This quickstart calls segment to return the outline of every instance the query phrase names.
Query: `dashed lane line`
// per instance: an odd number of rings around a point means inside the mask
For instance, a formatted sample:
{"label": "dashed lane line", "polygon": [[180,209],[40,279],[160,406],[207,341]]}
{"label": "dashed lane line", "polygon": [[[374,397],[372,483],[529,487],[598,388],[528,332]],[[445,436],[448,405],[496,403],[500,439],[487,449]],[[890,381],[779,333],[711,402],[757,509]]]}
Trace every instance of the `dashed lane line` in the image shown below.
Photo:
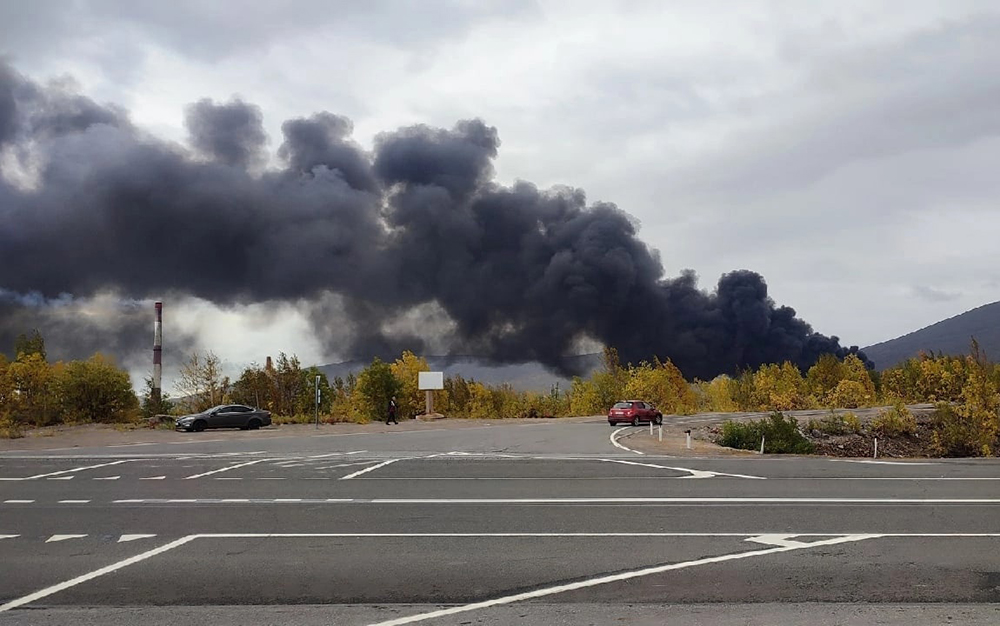
{"label": "dashed lane line", "polygon": [[391,459],[352,473],[339,478],[342,480],[352,479],[367,473],[381,468],[404,459]]}
{"label": "dashed lane line", "polygon": [[86,504],[92,502],[89,500],[61,500],[60,499],[59,504]]}
{"label": "dashed lane line", "polygon": [[185,480],[195,479],[220,473],[256,464],[262,462],[267,459],[257,459],[255,460],[226,467],[198,474],[187,476]]}
{"label": "dashed lane line", "polygon": [[87,537],[87,534],[57,534],[51,536],[45,543],[53,543],[62,541]]}
{"label": "dashed lane line", "polygon": [[30,480],[60,476],[66,474],[71,474],[84,471],[122,464],[129,462],[133,459],[125,459],[112,462],[89,466],[80,467],[32,476],[21,479],[24,480]]}

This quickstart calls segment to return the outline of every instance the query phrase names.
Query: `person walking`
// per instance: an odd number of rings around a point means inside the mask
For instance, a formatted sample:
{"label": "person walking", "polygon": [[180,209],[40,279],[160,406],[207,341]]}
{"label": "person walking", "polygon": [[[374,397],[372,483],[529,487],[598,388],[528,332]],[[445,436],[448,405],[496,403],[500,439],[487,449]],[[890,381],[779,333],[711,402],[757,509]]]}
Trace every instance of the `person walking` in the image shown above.
{"label": "person walking", "polygon": [[388,408],[388,415],[386,420],[386,424],[394,423],[398,425],[397,416],[397,411],[398,409],[395,396],[393,396],[390,400]]}

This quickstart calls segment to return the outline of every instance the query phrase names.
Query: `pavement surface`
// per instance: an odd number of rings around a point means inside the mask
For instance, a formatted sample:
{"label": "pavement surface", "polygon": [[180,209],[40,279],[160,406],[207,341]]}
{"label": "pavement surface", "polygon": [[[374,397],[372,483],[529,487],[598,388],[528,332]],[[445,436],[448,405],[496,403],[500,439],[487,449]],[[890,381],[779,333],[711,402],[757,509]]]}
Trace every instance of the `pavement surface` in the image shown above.
{"label": "pavement surface", "polygon": [[101,433],[4,442],[0,465],[0,624],[610,624],[1000,624],[1000,464],[993,460],[892,460],[730,455],[688,450],[676,455],[631,446],[648,427],[609,428],[604,418],[504,422],[444,421],[395,425],[300,427],[242,431]]}

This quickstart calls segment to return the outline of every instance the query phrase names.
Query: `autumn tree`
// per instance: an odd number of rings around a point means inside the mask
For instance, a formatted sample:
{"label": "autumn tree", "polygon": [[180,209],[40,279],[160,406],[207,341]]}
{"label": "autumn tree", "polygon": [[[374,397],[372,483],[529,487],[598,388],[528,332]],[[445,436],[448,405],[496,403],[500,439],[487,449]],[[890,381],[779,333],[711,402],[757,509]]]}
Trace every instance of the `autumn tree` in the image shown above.
{"label": "autumn tree", "polygon": [[351,409],[353,418],[365,421],[386,419],[390,399],[399,392],[399,384],[392,372],[391,366],[376,357],[369,366],[359,373],[354,391],[351,397]]}
{"label": "autumn tree", "polygon": [[22,423],[42,426],[59,422],[59,408],[56,369],[48,364],[41,353],[35,352],[30,353],[20,352],[18,359],[7,366],[7,374],[14,398],[11,409],[16,418]]}
{"label": "autumn tree", "polygon": [[194,412],[202,411],[225,402],[230,389],[230,379],[222,374],[221,359],[210,350],[207,354],[193,353],[185,363],[181,366],[178,379],[174,386],[183,397],[182,400],[187,410]]}
{"label": "autumn tree", "polygon": [[15,359],[22,355],[39,354],[43,361],[47,360],[47,355],[44,340],[39,330],[35,329],[29,334],[19,334],[15,340],[14,351],[14,355]]}
{"label": "autumn tree", "polygon": [[128,372],[119,368],[109,359],[100,354],[96,354],[86,361],[72,361],[66,364],[60,375],[60,385],[63,419],[80,422],[121,422],[135,420],[138,416],[139,401],[133,390]]}
{"label": "autumn tree", "polygon": [[399,383],[399,390],[397,398],[399,417],[405,419],[410,419],[423,411],[425,402],[425,392],[419,390],[419,372],[431,371],[425,358],[418,357],[409,351],[404,351],[401,357],[390,366],[393,375]]}

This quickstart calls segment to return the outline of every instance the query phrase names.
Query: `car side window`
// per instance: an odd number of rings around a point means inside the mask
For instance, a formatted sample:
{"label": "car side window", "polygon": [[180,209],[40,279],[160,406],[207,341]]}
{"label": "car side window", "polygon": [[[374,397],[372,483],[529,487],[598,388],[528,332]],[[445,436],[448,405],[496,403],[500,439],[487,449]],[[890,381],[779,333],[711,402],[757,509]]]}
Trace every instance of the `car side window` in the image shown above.
{"label": "car side window", "polygon": [[248,407],[242,406],[235,406],[230,408],[235,412],[238,412],[242,413],[246,412],[250,412],[253,410]]}

